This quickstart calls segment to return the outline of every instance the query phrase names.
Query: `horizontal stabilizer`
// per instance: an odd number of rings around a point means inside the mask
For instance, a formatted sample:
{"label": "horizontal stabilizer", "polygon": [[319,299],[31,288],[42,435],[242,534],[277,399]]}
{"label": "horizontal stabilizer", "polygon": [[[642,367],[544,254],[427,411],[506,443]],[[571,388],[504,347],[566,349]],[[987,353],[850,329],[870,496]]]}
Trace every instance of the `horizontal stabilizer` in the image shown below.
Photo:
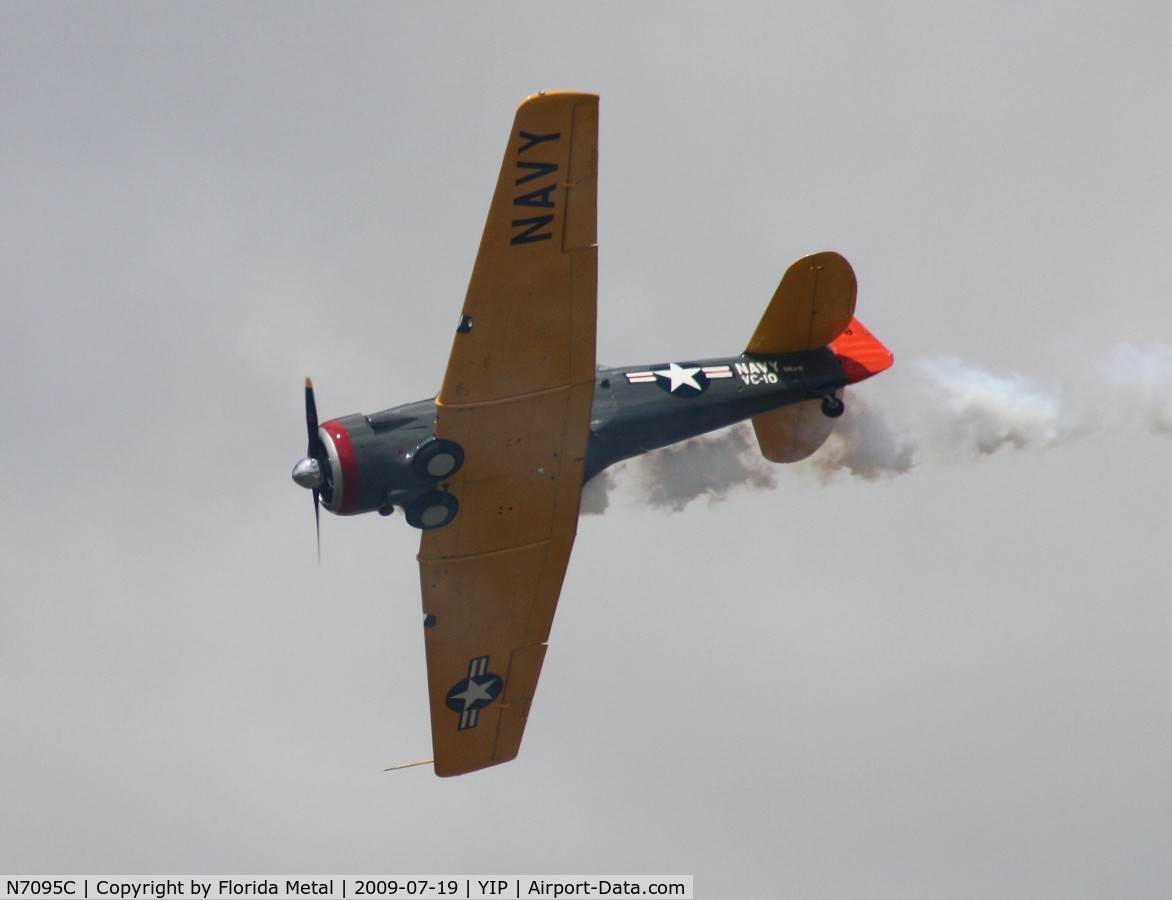
{"label": "horizontal stabilizer", "polygon": [[791,265],[784,275],[744,352],[753,355],[780,354],[818,349],[830,343],[849,325],[854,312],[857,288],[854,272],[847,260],[837,253],[828,251],[804,257]]}
{"label": "horizontal stabilizer", "polygon": [[835,420],[824,415],[821,409],[823,399],[815,398],[773,410],[753,417],[752,422],[762,455],[768,460],[775,463],[793,463],[807,458],[822,446],[832,431]]}

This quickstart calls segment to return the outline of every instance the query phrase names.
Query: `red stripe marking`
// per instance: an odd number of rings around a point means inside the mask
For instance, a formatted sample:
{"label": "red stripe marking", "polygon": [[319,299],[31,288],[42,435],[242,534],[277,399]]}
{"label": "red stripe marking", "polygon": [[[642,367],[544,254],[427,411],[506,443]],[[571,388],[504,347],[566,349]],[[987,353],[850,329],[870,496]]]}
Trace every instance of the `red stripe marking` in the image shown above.
{"label": "red stripe marking", "polygon": [[357,510],[360,484],[358,463],[349,434],[338,420],[329,420],[321,425],[333,440],[338,456],[342,477],[342,494],[341,503],[338,513],[342,515],[352,514]]}

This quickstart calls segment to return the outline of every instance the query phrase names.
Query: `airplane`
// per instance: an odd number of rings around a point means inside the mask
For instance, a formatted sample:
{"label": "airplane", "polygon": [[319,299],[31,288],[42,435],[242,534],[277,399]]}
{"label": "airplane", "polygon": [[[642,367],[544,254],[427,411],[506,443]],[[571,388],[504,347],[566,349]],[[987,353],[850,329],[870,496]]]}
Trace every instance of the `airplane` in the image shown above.
{"label": "airplane", "polygon": [[822,445],[845,408],[842,389],[891,367],[893,355],[854,318],[857,283],[849,262],[833,251],[806,256],[789,267],[741,355],[598,369],[595,360],[597,261],[596,224],[598,96],[561,90],[532,95],[516,112],[439,395],[367,415],[347,415],[319,423],[312,381],[305,379],[308,454],[293,468],[293,481],[312,491],[320,550],[320,505],[340,516],[403,509],[407,523],[421,531],[419,562],[435,774],[460,775],[515,759],[527,722],[575,535],[583,485],[610,465],[748,419],[766,459],[785,464],[806,458]]}

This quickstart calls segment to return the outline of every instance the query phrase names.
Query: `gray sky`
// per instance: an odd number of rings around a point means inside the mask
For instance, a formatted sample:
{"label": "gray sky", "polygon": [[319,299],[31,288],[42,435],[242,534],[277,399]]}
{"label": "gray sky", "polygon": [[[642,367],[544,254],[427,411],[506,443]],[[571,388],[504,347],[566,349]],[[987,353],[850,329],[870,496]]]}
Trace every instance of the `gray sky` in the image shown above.
{"label": "gray sky", "polygon": [[[697,897],[1154,897],[1172,887],[1172,665],[1167,538],[1172,380],[1169,6],[1153,3],[751,4],[6,5],[0,37],[0,259],[6,314],[0,344],[7,495],[0,535],[0,867],[6,871],[191,874],[354,872],[695,874]],[[313,375],[323,415],[369,412],[436,391],[515,105],[545,87],[598,91],[601,103],[599,361],[614,366],[738,353],[787,265],[811,250],[838,249],[859,274],[859,317],[897,354],[896,368],[854,390],[871,430],[904,449],[907,472],[870,479],[808,463],[775,471],[775,486],[667,512],[642,502],[640,466],[618,471],[606,514],[583,519],[522,753],[515,763],[451,781],[382,767],[429,755],[415,533],[398,517],[326,518],[318,567],[309,499],[288,477],[304,446],[301,378]],[[995,453],[968,453],[990,427]]]}

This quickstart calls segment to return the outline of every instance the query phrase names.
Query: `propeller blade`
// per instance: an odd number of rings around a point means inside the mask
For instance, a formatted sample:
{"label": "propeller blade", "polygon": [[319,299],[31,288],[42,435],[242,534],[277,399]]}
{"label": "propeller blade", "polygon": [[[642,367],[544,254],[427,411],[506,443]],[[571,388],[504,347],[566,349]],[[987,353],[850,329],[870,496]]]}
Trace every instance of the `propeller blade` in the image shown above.
{"label": "propeller blade", "polygon": [[307,455],[312,458],[318,458],[319,454],[317,451],[320,445],[320,440],[318,436],[318,419],[313,387],[311,379],[307,377],[305,381],[305,400],[308,441]]}
{"label": "propeller blade", "polygon": [[320,509],[319,496],[320,492],[315,488],[313,491],[313,499],[315,515],[315,521],[317,544],[317,554],[319,566],[321,562],[320,518]]}
{"label": "propeller blade", "polygon": [[[308,376],[305,380],[305,402],[308,443],[307,456],[317,461],[319,465],[324,465],[324,448],[318,433],[319,426],[313,387],[311,380]],[[320,514],[320,490],[315,486],[312,492],[313,498],[318,562],[321,563]]]}

